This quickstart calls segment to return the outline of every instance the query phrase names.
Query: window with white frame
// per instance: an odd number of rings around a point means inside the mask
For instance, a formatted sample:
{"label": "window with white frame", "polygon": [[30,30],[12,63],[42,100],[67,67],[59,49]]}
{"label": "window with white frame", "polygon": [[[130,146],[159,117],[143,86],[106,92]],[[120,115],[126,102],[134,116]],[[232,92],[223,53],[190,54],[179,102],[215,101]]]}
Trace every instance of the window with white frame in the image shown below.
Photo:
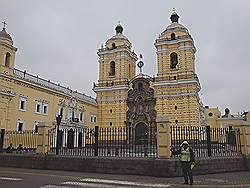
{"label": "window with white frame", "polygon": [[90,123],[91,122],[92,123],[96,123],[97,120],[96,115],[91,115]]}
{"label": "window with white frame", "polygon": [[38,113],[42,113],[42,102],[37,101],[36,103],[36,107],[35,112]]}
{"label": "window with white frame", "polygon": [[62,116],[60,117],[63,117],[64,110],[63,106],[60,106],[59,109],[58,114]]}
{"label": "window with white frame", "polygon": [[22,132],[24,129],[24,122],[19,120],[17,122],[17,130],[18,132]]}
{"label": "window with white frame", "polygon": [[37,101],[36,102],[35,113],[46,115],[48,115],[48,103],[47,102]]}
{"label": "window with white frame", "polygon": [[38,126],[39,122],[35,121],[33,124],[33,129],[36,134],[38,131]]}
{"label": "window with white frame", "polygon": [[19,98],[19,110],[22,111],[26,111],[26,108],[27,98],[22,96]]}
{"label": "window with white frame", "polygon": [[84,120],[84,111],[80,111],[79,116],[79,121],[83,122]]}
{"label": "window with white frame", "polygon": [[43,114],[47,115],[48,113],[48,104],[47,103],[43,103]]}

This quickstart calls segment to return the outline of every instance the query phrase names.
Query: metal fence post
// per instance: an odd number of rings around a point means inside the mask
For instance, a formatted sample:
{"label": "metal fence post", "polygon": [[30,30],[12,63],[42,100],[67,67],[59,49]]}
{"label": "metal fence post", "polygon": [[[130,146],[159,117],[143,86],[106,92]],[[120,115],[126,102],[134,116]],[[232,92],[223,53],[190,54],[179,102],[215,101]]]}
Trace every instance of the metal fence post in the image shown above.
{"label": "metal fence post", "polygon": [[208,157],[211,157],[212,156],[211,145],[211,136],[210,132],[211,134],[210,126],[206,126],[206,131],[207,143],[207,147]]}
{"label": "metal fence post", "polygon": [[5,129],[1,129],[0,136],[0,153],[2,151],[4,143],[4,141]]}
{"label": "metal fence post", "polygon": [[95,132],[94,133],[95,139],[94,152],[94,156],[98,156],[98,126],[95,126]]}
{"label": "metal fence post", "polygon": [[56,117],[56,125],[57,127],[56,136],[57,134],[56,139],[56,155],[59,155],[59,130],[60,132],[59,127],[61,122],[62,116],[63,115],[59,115],[57,116]]}

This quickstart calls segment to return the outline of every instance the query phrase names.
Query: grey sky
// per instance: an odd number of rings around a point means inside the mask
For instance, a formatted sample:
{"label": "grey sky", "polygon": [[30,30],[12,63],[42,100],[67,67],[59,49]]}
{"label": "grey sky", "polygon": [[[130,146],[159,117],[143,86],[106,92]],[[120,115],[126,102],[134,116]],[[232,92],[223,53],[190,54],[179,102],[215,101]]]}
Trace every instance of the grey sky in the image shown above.
{"label": "grey sky", "polygon": [[196,58],[196,69],[202,88],[202,99],[204,104],[213,107],[218,107],[223,111],[225,107],[229,107],[233,113],[250,110],[250,79],[249,75],[250,69],[250,0],[212,0],[208,1],[192,0],[92,0],[0,0],[0,19],[8,23],[7,30],[11,35],[18,50],[16,58],[16,67],[31,73],[53,81],[95,97],[91,84],[98,80],[98,58],[96,53],[101,44],[113,35],[116,24],[120,20],[124,28],[124,33],[130,40],[136,53],[143,54],[145,63],[144,72],[151,75],[156,74],[156,51],[153,45],[154,41],[170,22],[169,18],[174,6],[180,17],[180,23],[187,27],[194,40],[197,49]]}

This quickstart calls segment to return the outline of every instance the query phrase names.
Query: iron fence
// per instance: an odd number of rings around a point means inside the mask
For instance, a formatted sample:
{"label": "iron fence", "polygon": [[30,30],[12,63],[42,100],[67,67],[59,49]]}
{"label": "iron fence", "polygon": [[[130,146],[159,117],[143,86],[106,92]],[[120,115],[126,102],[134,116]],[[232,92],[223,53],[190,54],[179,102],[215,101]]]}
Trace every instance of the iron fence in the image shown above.
{"label": "iron fence", "polygon": [[[147,138],[139,141],[130,139],[130,132],[127,128],[123,127],[104,128],[100,128],[97,126],[94,128],[88,128],[84,129],[80,128],[62,129],[59,132],[59,145],[59,155],[65,155],[90,156],[129,157],[145,157],[156,158],[156,146],[155,142],[150,142]],[[56,129],[52,129],[49,134],[49,140],[51,148],[50,152],[55,154],[56,146]]]}
{"label": "iron fence", "polygon": [[[171,126],[171,146],[173,150],[177,150],[180,146],[183,141],[187,140],[194,151],[196,157],[209,157],[214,156],[212,157],[223,156],[234,156],[241,155],[240,131],[239,129],[225,128],[211,128],[208,126],[203,127],[187,126]],[[173,155],[172,157],[178,157]]]}
{"label": "iron fence", "polygon": [[16,153],[35,153],[37,147],[38,133],[32,130],[21,131],[9,130],[1,129],[0,132],[0,148],[1,152]]}

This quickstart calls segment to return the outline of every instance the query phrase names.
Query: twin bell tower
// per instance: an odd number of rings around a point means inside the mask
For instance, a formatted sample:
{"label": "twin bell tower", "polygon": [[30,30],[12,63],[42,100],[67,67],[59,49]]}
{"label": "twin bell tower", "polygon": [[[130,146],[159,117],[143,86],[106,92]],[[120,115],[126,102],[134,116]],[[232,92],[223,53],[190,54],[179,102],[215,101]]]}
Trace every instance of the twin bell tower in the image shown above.
{"label": "twin bell tower", "polygon": [[[139,97],[142,104],[150,104],[148,99],[147,88],[153,89],[155,104],[152,104],[157,116],[164,116],[168,118],[171,125],[192,126],[197,126],[201,125],[202,117],[202,105],[200,101],[198,93],[201,90],[198,78],[195,71],[195,55],[196,49],[192,38],[187,28],[179,23],[179,15],[174,11],[170,18],[171,22],[155,41],[157,58],[156,62],[157,66],[157,75],[153,78],[149,79],[149,77],[142,74],[136,76],[136,64],[138,60],[137,56],[132,49],[132,44],[123,33],[123,28],[119,22],[115,29],[115,35],[106,41],[105,45],[100,48],[97,53],[99,57],[99,78],[93,89],[97,93],[98,113],[98,125],[101,127],[110,127],[114,126],[119,127],[126,126],[126,114],[128,110],[128,92],[133,86],[133,81],[141,76],[141,91],[138,90],[138,98],[136,95],[134,103],[130,101],[130,104],[138,105]],[[145,109],[142,113],[143,118],[142,122],[134,121],[138,124],[144,124],[148,128],[155,123],[153,118],[149,118],[150,114]],[[145,85],[142,76],[149,80],[150,87]],[[140,85],[140,81],[135,82]],[[135,127],[138,125],[132,125]]]}

